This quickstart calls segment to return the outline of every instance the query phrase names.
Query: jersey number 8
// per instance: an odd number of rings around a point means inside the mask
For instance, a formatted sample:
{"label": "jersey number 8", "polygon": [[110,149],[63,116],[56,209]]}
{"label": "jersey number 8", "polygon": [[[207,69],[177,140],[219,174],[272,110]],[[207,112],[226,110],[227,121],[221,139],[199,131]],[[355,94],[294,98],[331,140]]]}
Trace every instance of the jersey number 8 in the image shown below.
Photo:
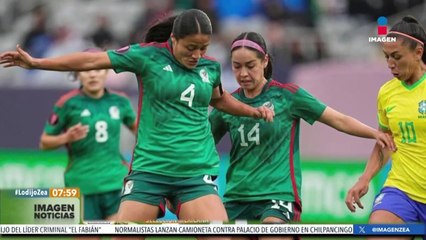
{"label": "jersey number 8", "polygon": [[102,143],[107,141],[108,140],[107,123],[108,122],[102,121],[97,121],[95,125],[96,132],[95,134],[95,138],[97,142]]}

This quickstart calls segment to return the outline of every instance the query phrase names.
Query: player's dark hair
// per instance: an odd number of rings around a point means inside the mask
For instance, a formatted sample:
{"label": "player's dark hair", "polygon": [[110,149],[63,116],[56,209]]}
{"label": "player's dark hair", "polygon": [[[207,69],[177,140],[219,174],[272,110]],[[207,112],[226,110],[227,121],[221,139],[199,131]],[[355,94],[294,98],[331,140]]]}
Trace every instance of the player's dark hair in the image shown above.
{"label": "player's dark hair", "polygon": [[[243,32],[238,36],[234,39],[232,43],[237,42],[235,41],[246,39],[256,43],[257,44],[263,49],[265,53],[262,52],[255,48],[253,48],[249,46],[244,46],[245,47],[250,49],[256,52],[259,59],[264,59],[266,54],[268,54],[269,59],[268,64],[264,71],[264,76],[267,80],[268,79],[272,77],[273,68],[272,70],[272,58],[268,52],[265,40],[264,39],[259,33],[253,32]],[[241,48],[243,46],[240,46],[232,49],[231,50],[231,55],[234,50]]]}
{"label": "player's dark hair", "polygon": [[209,18],[206,13],[200,10],[196,9],[189,9],[176,16],[169,17],[158,21],[148,29],[148,30],[143,41],[147,43],[152,42],[163,42],[167,41],[173,32],[174,37],[178,40],[187,36],[200,33],[210,35],[212,34],[212,26]]}
{"label": "player's dark hair", "polygon": [[147,31],[144,38],[143,42],[147,43],[154,42],[165,42],[169,39],[172,32],[173,26],[173,24],[177,16],[171,16],[164,19],[158,19]]}
{"label": "player's dark hair", "polygon": [[[392,31],[401,33],[406,34],[418,40],[423,43],[423,48],[426,41],[426,35],[425,31],[423,27],[418,21],[417,19],[412,16],[405,16],[400,21],[393,25],[391,29],[389,34],[386,36],[391,37],[393,37],[402,38],[403,40],[402,44],[408,44],[408,47],[412,50],[414,50],[419,42],[415,40],[396,33],[392,33]],[[425,49],[424,49],[422,57],[422,61],[426,64],[426,53]]]}
{"label": "player's dark hair", "polygon": [[178,15],[174,22],[172,33],[176,39],[180,39],[185,37],[189,35],[197,34],[201,34],[212,35],[212,27],[211,22],[207,14],[200,10],[196,9],[190,9],[185,11]]}

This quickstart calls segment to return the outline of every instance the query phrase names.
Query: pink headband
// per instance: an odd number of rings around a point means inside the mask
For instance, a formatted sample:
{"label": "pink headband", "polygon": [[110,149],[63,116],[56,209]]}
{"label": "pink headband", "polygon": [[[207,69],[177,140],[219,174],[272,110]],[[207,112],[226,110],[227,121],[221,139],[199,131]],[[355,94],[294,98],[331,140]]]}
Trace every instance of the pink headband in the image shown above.
{"label": "pink headband", "polygon": [[254,42],[250,40],[246,39],[243,39],[236,41],[232,44],[231,48],[231,52],[234,48],[239,47],[249,47],[257,50],[264,54],[266,54],[264,50],[261,46]]}
{"label": "pink headband", "polygon": [[401,32],[395,31],[390,31],[389,34],[393,34],[391,33],[399,35],[404,36],[413,40],[419,43],[423,46],[424,46],[424,43],[420,40],[407,34]]}

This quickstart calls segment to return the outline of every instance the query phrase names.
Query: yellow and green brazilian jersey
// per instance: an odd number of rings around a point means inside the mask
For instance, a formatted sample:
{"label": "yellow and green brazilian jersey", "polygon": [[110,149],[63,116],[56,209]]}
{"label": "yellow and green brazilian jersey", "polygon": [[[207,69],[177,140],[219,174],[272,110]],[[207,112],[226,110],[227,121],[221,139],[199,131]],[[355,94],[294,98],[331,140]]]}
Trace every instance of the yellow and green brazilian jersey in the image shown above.
{"label": "yellow and green brazilian jersey", "polygon": [[395,78],[384,84],[379,91],[378,96],[378,121],[382,129],[391,131],[398,150],[392,154],[392,167],[384,186],[388,186],[397,188],[403,191],[412,199],[426,204],[426,85],[426,73],[421,79],[414,84],[410,86]]}

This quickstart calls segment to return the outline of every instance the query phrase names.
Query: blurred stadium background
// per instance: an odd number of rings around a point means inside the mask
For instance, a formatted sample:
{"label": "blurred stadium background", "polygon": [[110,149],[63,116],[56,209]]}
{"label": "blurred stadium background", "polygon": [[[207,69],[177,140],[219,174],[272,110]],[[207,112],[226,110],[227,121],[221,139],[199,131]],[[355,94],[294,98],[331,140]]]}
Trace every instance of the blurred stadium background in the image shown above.
{"label": "blurred stadium background", "polygon": [[[377,36],[377,18],[382,15],[388,18],[389,26],[407,14],[413,15],[425,25],[425,0],[196,0],[54,0],[0,0],[0,51],[12,50],[18,43],[35,56],[48,57],[81,50],[94,45],[107,49],[116,48],[141,41],[145,28],[155,19],[167,12],[177,12],[182,9],[197,8],[204,10],[211,17],[215,34],[208,53],[223,64],[223,85],[229,91],[236,89],[237,84],[233,78],[229,62],[229,44],[241,31],[257,31],[267,39],[274,63],[274,79],[283,82],[294,82],[309,91],[328,105],[373,127],[377,127],[375,108],[377,91],[381,85],[392,77],[389,72],[379,44],[368,42],[368,37]],[[55,101],[70,89],[78,87],[78,83],[70,80],[68,73],[15,69],[0,69],[0,189],[28,187],[45,187],[62,186],[66,155],[65,151],[42,152],[38,150],[39,137]],[[364,197],[365,209],[352,214],[346,209],[344,198],[349,187],[358,179],[375,141],[348,136],[317,123],[311,126],[303,122],[301,133],[301,149],[303,176],[303,210],[302,221],[308,223],[362,223],[367,221],[374,195],[381,186],[387,170],[381,172],[372,183],[369,194]],[[137,95],[136,80],[132,74],[116,74],[111,71],[107,84],[110,88],[125,91],[136,105]],[[123,131],[122,152],[129,159],[135,139],[127,131]],[[225,172],[228,158],[229,141],[225,140],[218,147],[223,160],[222,172]],[[222,193],[225,179],[219,178],[219,184]],[[166,218],[174,218],[170,213]]]}

